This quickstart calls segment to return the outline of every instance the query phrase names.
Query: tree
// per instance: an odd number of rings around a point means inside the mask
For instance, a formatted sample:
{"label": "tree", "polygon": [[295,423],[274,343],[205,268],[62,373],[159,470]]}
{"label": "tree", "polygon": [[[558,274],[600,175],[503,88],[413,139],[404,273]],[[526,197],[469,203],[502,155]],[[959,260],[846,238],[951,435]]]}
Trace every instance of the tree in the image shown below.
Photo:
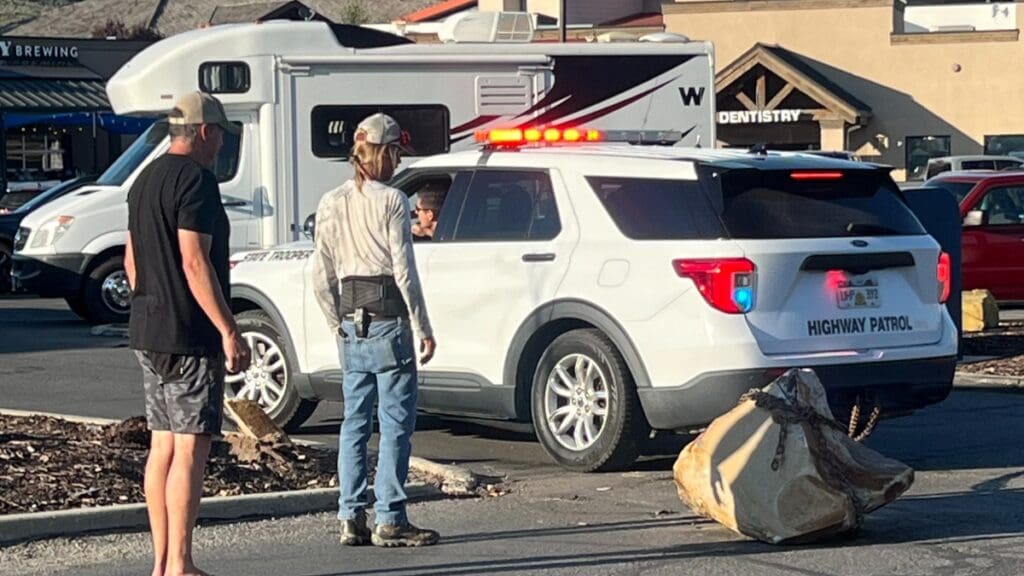
{"label": "tree", "polygon": [[351,0],[343,7],[341,15],[341,23],[359,25],[368,23],[370,19],[370,15],[363,5],[362,0]]}
{"label": "tree", "polygon": [[129,27],[123,21],[114,19],[108,19],[105,24],[94,28],[92,34],[96,38],[114,38],[124,40],[146,40],[155,41],[164,38],[161,34],[153,28],[149,28],[141,24]]}

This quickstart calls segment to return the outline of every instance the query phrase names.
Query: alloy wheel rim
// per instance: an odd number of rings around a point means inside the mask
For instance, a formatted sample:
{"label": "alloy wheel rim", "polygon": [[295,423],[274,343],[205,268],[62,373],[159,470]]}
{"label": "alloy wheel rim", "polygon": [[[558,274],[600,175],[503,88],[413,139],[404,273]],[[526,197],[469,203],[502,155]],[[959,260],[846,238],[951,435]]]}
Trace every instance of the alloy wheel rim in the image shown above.
{"label": "alloy wheel rim", "polygon": [[572,451],[582,451],[588,449],[597,441],[607,422],[609,403],[609,390],[607,377],[597,361],[583,354],[570,354],[558,361],[546,380],[544,395],[544,419],[549,431],[561,446]]}
{"label": "alloy wheel rim", "polygon": [[245,372],[227,375],[225,379],[225,396],[229,399],[247,399],[257,402],[266,413],[271,413],[279,407],[284,400],[288,382],[287,364],[282,350],[272,338],[259,332],[244,332],[242,336],[251,350],[251,365]]}

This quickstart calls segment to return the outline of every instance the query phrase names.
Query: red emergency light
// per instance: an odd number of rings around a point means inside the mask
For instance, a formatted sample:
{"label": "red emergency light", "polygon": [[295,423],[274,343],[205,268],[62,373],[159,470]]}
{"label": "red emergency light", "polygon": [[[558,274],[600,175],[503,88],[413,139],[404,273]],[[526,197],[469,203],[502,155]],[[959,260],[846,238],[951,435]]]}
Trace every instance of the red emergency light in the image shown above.
{"label": "red emergency light", "polygon": [[604,137],[602,133],[597,130],[574,128],[560,129],[556,128],[527,127],[529,128],[501,128],[479,131],[474,134],[477,142],[491,146],[512,147],[536,143],[563,143],[596,142],[603,141]]}

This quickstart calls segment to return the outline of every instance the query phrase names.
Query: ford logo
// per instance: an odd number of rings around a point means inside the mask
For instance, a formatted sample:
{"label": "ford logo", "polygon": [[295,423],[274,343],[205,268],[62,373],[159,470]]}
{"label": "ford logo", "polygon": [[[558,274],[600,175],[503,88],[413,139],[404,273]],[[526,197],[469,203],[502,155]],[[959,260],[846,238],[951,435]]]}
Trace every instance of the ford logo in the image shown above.
{"label": "ford logo", "polygon": [[851,241],[851,244],[856,247],[862,247],[860,248],[866,247],[868,246],[868,242],[863,240],[858,239],[856,240]]}

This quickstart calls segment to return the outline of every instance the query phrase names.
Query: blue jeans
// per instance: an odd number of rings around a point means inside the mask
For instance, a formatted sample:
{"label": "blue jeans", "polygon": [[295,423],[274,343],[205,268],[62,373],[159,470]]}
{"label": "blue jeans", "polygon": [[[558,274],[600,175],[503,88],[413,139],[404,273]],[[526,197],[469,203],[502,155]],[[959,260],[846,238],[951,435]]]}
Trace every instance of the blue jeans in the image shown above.
{"label": "blue jeans", "polygon": [[377,402],[380,435],[377,470],[374,483],[376,522],[380,524],[403,524],[407,522],[405,503],[407,498],[404,487],[408,474],[412,435],[415,429],[417,394],[417,372],[412,333],[407,319],[371,321],[366,339],[356,338],[353,324],[346,320],[341,325],[346,336],[340,343],[344,366],[344,415],[339,442],[338,472],[340,485],[339,516],[341,520],[352,519],[368,505],[367,444],[372,432],[374,403]]}

